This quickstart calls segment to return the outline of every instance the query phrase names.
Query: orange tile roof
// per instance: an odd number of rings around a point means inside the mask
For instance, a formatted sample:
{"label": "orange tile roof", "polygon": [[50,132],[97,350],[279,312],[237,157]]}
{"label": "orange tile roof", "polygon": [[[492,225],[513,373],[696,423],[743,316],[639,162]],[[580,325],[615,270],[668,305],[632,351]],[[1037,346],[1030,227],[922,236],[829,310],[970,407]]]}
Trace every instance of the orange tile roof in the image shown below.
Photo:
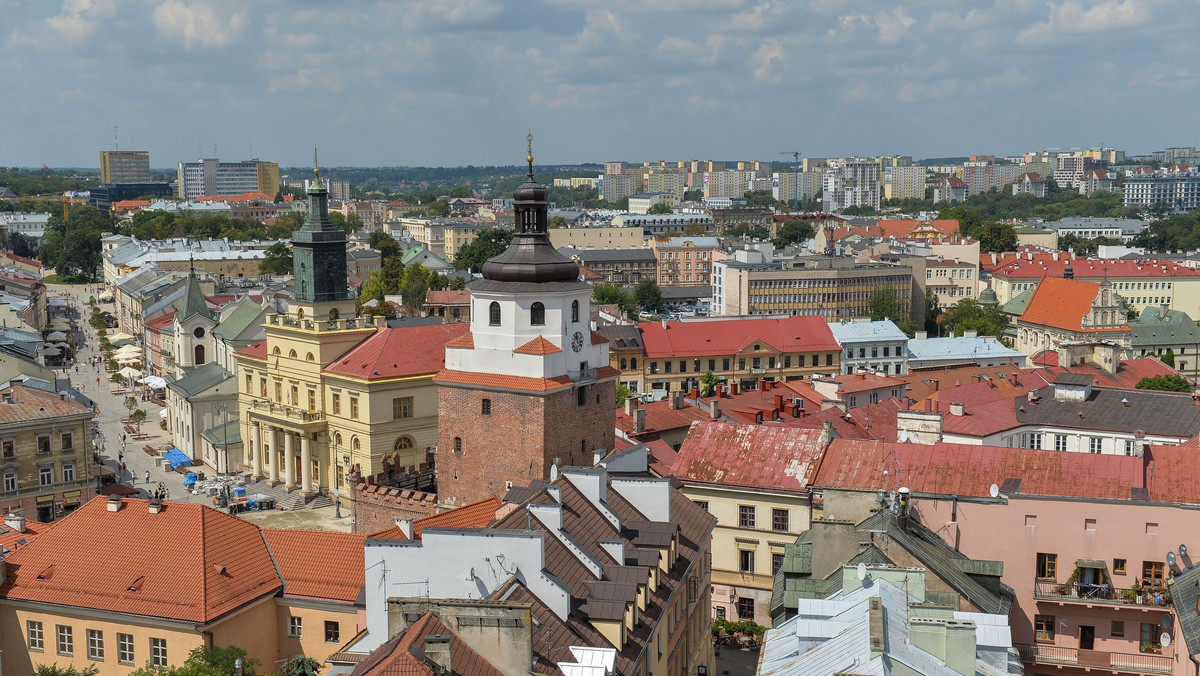
{"label": "orange tile roof", "polygon": [[464,348],[473,349],[474,345],[473,338],[473,334],[469,331],[456,338],[447,342],[445,347],[458,348]]}
{"label": "orange tile roof", "polygon": [[1050,277],[1044,279],[1035,289],[1031,299],[1019,321],[1073,331],[1083,331],[1082,318],[1091,312],[1092,303],[1098,292],[1100,284],[1087,281]]}
{"label": "orange tile roof", "polygon": [[242,355],[248,357],[260,359],[266,359],[267,355],[267,340],[263,340],[237,351],[236,354]]}
{"label": "orange tile roof", "polygon": [[610,342],[608,338],[599,333],[595,331],[591,331],[591,344],[595,345],[602,344]]}
{"label": "orange tile roof", "polygon": [[899,378],[862,372],[864,373],[846,374],[822,379],[824,380],[836,382],[840,393],[853,393],[889,387],[900,387],[906,384]]}
{"label": "orange tile roof", "polygon": [[327,599],[354,603],[363,587],[365,575],[364,571],[363,544],[367,535],[330,531],[298,529],[263,529],[262,533],[283,576],[286,595]]}
{"label": "orange tile roof", "polygon": [[104,496],[90,500],[46,532],[7,557],[9,578],[0,589],[0,596],[11,599],[200,623],[207,623],[256,599],[276,593],[284,586],[258,526],[203,505],[169,501],[160,514],[149,514],[146,500],[125,498],[121,511],[108,512]]}
{"label": "orange tile roof", "polygon": [[[10,552],[16,551],[53,527],[54,523],[44,523],[31,520],[26,520],[24,533],[13,529],[6,525],[0,526],[0,544]],[[22,544],[20,540],[26,540]]]}
{"label": "orange tile roof", "polygon": [[944,236],[953,236],[959,234],[959,223],[957,219],[935,219],[927,221],[912,219],[879,219],[876,225],[879,229],[883,237],[895,237],[901,240],[914,230],[920,229],[927,223]]}
{"label": "orange tile roof", "polygon": [[12,403],[0,403],[0,423],[10,423],[37,420],[42,424],[50,425],[50,418],[86,415],[90,417],[92,413],[91,409],[68,397],[61,397],[56,393],[17,385],[1,390],[0,393],[12,393]]}
{"label": "orange tile roof", "polygon": [[426,305],[438,306],[443,305],[469,305],[470,301],[470,292],[466,290],[428,290],[426,297]]}
{"label": "orange tile roof", "polygon": [[427,613],[399,634],[376,649],[353,669],[354,676],[433,676],[442,672],[424,656],[426,638],[435,635],[449,636],[450,662],[453,675],[470,674],[474,676],[502,676],[502,672],[475,651],[444,624],[431,611]]}
{"label": "orange tile roof", "polygon": [[535,355],[542,355],[551,354],[564,351],[540,335],[513,350],[513,353]]}
{"label": "orange tile roof", "polygon": [[453,323],[391,328],[380,328],[372,335],[338,359],[324,368],[325,373],[348,376],[371,380],[436,374],[445,367],[445,346],[450,340],[460,337],[468,331],[469,325],[465,323]]}
{"label": "orange tile roof", "polygon": [[[688,428],[693,422],[711,419],[705,403],[698,405],[690,402],[678,409],[671,408],[670,401],[665,400],[641,405],[637,407],[645,412],[645,424],[643,432],[635,432],[635,416],[627,415],[623,408],[617,409],[615,423],[617,428],[630,437],[655,437],[666,431]],[[726,403],[723,399],[719,405]]]}
{"label": "orange tile roof", "polygon": [[[415,539],[419,539],[424,528],[484,528],[495,519],[495,513],[502,503],[495,496],[439,513],[419,518],[413,521],[413,533]],[[367,537],[381,539],[407,539],[399,526],[394,526],[371,534]]]}

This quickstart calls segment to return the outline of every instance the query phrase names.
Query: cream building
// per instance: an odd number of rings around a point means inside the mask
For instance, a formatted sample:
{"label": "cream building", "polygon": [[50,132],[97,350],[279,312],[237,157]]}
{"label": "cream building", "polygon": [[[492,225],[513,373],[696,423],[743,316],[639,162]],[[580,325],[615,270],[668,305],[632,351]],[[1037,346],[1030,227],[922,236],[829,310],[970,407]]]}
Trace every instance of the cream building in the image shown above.
{"label": "cream building", "polygon": [[557,249],[568,247],[579,249],[618,249],[645,248],[649,246],[642,227],[638,226],[611,226],[609,227],[585,227],[553,228],[548,231],[551,244]]}

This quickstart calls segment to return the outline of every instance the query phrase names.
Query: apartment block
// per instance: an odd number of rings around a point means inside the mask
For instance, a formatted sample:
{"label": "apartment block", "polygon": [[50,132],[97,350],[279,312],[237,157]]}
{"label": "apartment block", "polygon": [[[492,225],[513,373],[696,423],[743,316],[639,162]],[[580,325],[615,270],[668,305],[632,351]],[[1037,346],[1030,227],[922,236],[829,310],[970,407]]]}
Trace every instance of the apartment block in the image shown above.
{"label": "apartment block", "polygon": [[100,154],[100,169],[101,183],[141,183],[151,181],[148,151],[134,151],[102,150]]}
{"label": "apartment block", "polygon": [[205,158],[195,162],[180,162],[177,169],[178,189],[178,196],[183,199],[194,199],[203,195],[220,196],[238,195],[249,192],[261,192],[274,197],[279,192],[280,182],[278,164],[273,162],[261,162],[257,160],[250,160],[238,162],[222,162],[216,158]]}
{"label": "apartment block", "polygon": [[870,315],[868,304],[871,293],[880,288],[893,289],[902,312],[907,316],[912,311],[912,266],[880,263],[857,263],[850,259],[812,256],[799,258],[780,265],[747,264],[718,261],[713,265],[713,314],[736,315],[779,315],[819,316],[830,322]]}

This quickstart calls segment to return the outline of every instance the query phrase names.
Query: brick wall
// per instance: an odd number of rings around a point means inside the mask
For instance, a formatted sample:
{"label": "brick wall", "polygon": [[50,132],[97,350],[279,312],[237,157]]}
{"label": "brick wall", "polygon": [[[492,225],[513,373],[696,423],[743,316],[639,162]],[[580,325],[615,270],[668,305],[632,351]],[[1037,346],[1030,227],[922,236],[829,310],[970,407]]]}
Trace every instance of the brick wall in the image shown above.
{"label": "brick wall", "polygon": [[[494,496],[502,498],[508,488],[507,481],[516,486],[528,485],[532,480],[548,478],[551,465],[557,457],[561,466],[577,465],[592,466],[592,450],[613,448],[615,420],[615,380],[587,384],[587,406],[577,406],[577,394],[574,388],[543,396],[500,392],[448,386],[439,386],[439,439],[437,465],[439,502],[445,506],[460,505]],[[482,400],[491,399],[491,415],[482,415]],[[456,438],[461,439],[462,453],[454,452]]]}
{"label": "brick wall", "polygon": [[361,482],[353,487],[352,511],[354,518],[354,533],[371,533],[393,527],[397,518],[414,519],[434,514],[436,510],[437,499],[435,494],[405,489],[394,488]]}

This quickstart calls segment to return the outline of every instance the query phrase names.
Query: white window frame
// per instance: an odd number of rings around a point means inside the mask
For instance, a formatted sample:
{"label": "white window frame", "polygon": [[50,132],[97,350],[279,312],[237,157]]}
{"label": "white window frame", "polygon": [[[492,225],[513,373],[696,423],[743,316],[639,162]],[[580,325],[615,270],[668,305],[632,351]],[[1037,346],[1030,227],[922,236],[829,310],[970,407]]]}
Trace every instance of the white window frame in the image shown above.
{"label": "white window frame", "polygon": [[295,616],[289,616],[288,634],[289,638],[302,638],[303,634],[303,621],[301,617]]}
{"label": "white window frame", "polygon": [[57,654],[65,656],[73,656],[73,628],[69,625],[56,625],[56,646]]}
{"label": "white window frame", "polygon": [[151,666],[166,668],[168,665],[167,658],[167,652],[166,639],[162,638],[152,638],[149,639],[150,651],[150,658]]}
{"label": "white window frame", "polygon": [[52,467],[41,467],[39,470],[39,486],[45,487],[46,486],[52,486],[54,482],[53,469]]}

